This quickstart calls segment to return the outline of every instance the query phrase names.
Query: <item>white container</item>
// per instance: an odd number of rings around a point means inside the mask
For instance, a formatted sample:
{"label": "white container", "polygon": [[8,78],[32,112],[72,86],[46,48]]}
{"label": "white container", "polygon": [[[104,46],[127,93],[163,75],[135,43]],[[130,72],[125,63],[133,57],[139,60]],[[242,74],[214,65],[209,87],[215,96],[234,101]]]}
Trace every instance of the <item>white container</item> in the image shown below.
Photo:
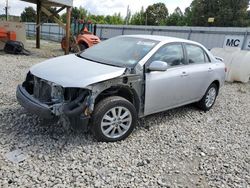
{"label": "white container", "polygon": [[249,81],[250,77],[250,51],[240,50],[240,48],[235,48],[231,47],[229,48],[213,48],[211,51],[211,53],[215,56],[217,56],[223,58],[227,68],[226,81],[231,82],[237,81],[241,82],[246,83]]}

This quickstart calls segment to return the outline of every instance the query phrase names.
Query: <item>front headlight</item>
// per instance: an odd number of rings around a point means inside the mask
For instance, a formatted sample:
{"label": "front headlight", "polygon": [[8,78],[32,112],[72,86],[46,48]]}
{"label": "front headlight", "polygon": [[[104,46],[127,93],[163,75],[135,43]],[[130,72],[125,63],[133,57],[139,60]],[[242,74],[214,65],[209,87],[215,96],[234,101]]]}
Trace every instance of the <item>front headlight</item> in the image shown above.
{"label": "front headlight", "polygon": [[63,87],[60,86],[55,84],[52,84],[51,87],[51,101],[55,103],[60,103],[64,101],[64,91]]}
{"label": "front headlight", "polygon": [[25,80],[22,85],[26,90],[29,94],[33,95],[34,89],[34,77],[29,71],[28,73]]}

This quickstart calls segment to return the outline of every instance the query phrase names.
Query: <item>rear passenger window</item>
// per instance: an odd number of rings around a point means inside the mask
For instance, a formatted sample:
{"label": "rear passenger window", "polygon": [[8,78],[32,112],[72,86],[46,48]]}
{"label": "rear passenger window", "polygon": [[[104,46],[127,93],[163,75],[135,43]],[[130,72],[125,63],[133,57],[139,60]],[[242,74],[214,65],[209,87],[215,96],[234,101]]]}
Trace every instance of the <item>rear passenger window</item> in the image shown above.
{"label": "rear passenger window", "polygon": [[188,45],[187,43],[186,48],[188,59],[189,64],[199,63],[199,64],[201,63],[210,62],[210,61],[207,55],[203,49],[201,47],[193,45]]}
{"label": "rear passenger window", "polygon": [[170,44],[166,45],[161,48],[152,56],[151,61],[162,61],[167,62],[169,66],[176,66],[180,65],[185,64],[183,49],[181,44],[173,44],[169,45]]}

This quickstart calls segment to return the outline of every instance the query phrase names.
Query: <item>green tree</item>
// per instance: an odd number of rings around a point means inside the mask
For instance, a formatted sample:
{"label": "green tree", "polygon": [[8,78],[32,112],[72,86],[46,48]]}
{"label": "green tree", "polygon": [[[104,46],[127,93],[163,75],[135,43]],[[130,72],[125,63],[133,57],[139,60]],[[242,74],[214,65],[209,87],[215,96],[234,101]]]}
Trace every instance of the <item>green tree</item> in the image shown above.
{"label": "green tree", "polygon": [[115,14],[111,16],[109,15],[104,18],[106,19],[104,19],[106,24],[110,24],[119,25],[123,24],[124,22],[123,18],[122,18],[120,13],[115,13]]}
{"label": "green tree", "polygon": [[130,22],[131,25],[145,25],[145,12],[143,7],[142,7],[140,12],[137,12],[133,15],[132,16]]}
{"label": "green tree", "polygon": [[115,13],[112,17],[112,24],[118,25],[122,25],[124,23],[124,19],[122,17],[120,13]]}
{"label": "green tree", "polygon": [[210,17],[214,17],[216,21],[212,24],[215,26],[222,26],[226,27],[231,26],[246,26],[247,22],[246,20],[247,16],[247,10],[249,2],[249,0],[208,0],[210,1],[202,0],[193,0],[193,2],[191,3],[189,15],[190,16],[191,24],[197,26],[208,26],[208,18]]}
{"label": "green tree", "polygon": [[145,15],[146,19],[147,25],[166,25],[167,21],[168,14],[168,10],[164,3],[157,3],[152,5],[151,5],[147,7]]}
{"label": "green tree", "polygon": [[188,7],[185,9],[184,16],[184,21],[185,25],[190,26],[192,26],[192,14],[191,9],[192,8]]}
{"label": "green tree", "polygon": [[79,8],[75,7],[72,8],[72,16],[71,14],[72,18],[81,19],[86,19],[88,13],[87,10],[80,6]]}
{"label": "green tree", "polygon": [[232,1],[220,0],[219,3],[219,13],[217,17],[216,15],[216,25],[223,26],[247,26],[247,11],[249,3],[249,0],[236,0]]}
{"label": "green tree", "polygon": [[[124,23],[124,19],[122,17],[120,13],[116,13],[113,15],[109,15],[105,16],[103,15],[94,15],[87,12],[87,10],[81,7],[77,8],[78,7],[73,7],[71,15],[72,19],[83,19],[86,21],[91,21],[92,23],[101,24],[122,24]],[[65,13],[61,15],[61,19],[65,24],[66,22],[66,13]]]}
{"label": "green tree", "polygon": [[[33,7],[26,7],[22,13],[21,14],[21,21],[24,22],[36,22],[36,12]],[[41,15],[41,22],[44,23],[54,23],[54,20],[46,15],[46,14],[42,12]],[[53,13],[56,11],[56,8],[49,8],[48,10]],[[58,14],[55,15],[57,16],[55,17],[60,18],[60,15]]]}
{"label": "green tree", "polygon": [[247,10],[247,19],[250,19],[250,10]]}
{"label": "green tree", "polygon": [[[79,8],[77,7],[73,7],[71,13],[71,18],[74,19],[87,19],[88,12],[87,11],[87,10],[80,6]],[[61,15],[61,21],[65,23],[66,23],[66,13],[65,13]]]}
{"label": "green tree", "polygon": [[247,17],[246,22],[247,26],[250,26],[250,10],[247,10]]}
{"label": "green tree", "polygon": [[105,16],[101,15],[95,15],[89,14],[88,16],[88,20],[90,20],[94,23],[101,24],[106,24],[105,20]]}
{"label": "green tree", "polygon": [[22,13],[21,14],[21,21],[24,22],[35,22],[36,20],[36,12],[33,7],[29,6],[31,7],[26,7]]}
{"label": "green tree", "polygon": [[60,16],[60,20],[64,23],[66,23],[66,15],[68,14],[64,13]]}
{"label": "green tree", "polygon": [[168,17],[167,21],[167,25],[176,26],[181,26],[185,25],[185,22],[184,15],[179,7],[177,7],[173,13]]}

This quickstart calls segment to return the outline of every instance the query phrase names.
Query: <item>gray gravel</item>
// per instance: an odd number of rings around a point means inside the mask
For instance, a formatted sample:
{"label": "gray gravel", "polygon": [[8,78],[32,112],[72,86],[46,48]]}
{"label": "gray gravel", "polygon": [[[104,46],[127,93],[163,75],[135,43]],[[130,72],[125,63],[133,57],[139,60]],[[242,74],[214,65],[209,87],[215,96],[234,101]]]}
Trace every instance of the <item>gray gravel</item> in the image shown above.
{"label": "gray gravel", "polygon": [[[40,119],[34,115],[28,114],[15,100],[15,89],[17,84],[22,82],[29,67],[50,57],[62,54],[57,43],[42,43],[43,51],[30,48],[35,42],[29,41],[29,49],[33,51],[33,56],[17,56],[0,54],[0,187],[98,187],[235,187],[250,187],[250,83],[246,84],[237,83],[225,85],[221,92],[213,109],[206,113],[200,111],[191,105],[146,117],[129,138],[124,141],[115,143],[97,143],[90,134],[85,134],[80,131],[73,131],[59,123],[50,123]],[[23,162],[16,164],[6,159],[5,154],[20,148],[27,158]]]}

